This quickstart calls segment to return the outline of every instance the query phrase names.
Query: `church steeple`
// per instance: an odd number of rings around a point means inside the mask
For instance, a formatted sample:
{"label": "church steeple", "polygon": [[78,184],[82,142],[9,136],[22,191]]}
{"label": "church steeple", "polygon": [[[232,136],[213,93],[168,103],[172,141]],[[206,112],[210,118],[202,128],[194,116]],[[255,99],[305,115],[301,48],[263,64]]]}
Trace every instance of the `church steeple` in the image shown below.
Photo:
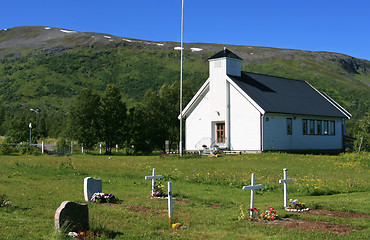
{"label": "church steeple", "polygon": [[224,58],[224,57],[236,59],[240,60],[244,60],[229,50],[228,50],[225,46],[224,49],[214,55],[208,59],[208,60],[220,58]]}
{"label": "church steeple", "polygon": [[243,59],[238,56],[234,53],[229,50],[225,47],[223,47],[225,48],[208,59],[209,63],[210,76],[217,75],[222,75],[227,74],[225,75],[241,76],[241,62]]}

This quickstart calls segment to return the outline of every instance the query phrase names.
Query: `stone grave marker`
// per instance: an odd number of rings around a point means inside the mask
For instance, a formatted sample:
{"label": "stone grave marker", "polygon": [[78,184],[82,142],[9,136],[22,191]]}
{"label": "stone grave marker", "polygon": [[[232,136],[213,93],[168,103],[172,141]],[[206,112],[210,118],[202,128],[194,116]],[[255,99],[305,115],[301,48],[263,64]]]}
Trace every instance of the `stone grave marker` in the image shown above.
{"label": "stone grave marker", "polygon": [[84,195],[85,201],[91,201],[91,199],[94,193],[102,193],[102,180],[100,179],[95,179],[90,177],[86,177],[85,179],[84,177]]}
{"label": "stone grave marker", "polygon": [[[263,188],[263,185],[261,184],[255,185],[255,175],[256,174],[252,173],[251,178],[251,185],[249,186],[245,186],[242,188],[244,191],[249,190],[251,190],[251,196],[250,205],[250,209],[253,209],[254,207],[254,190]],[[253,211],[250,211],[250,217],[252,217],[253,213]]]}
{"label": "stone grave marker", "polygon": [[79,204],[74,202],[68,201],[63,201],[55,213],[55,228],[58,230],[68,232],[77,232],[84,231],[89,229],[89,225],[88,204]]}
{"label": "stone grave marker", "polygon": [[153,168],[153,171],[152,176],[145,176],[145,179],[151,179],[152,181],[152,192],[151,196],[155,195],[154,194],[154,187],[156,179],[159,179],[163,177],[162,175],[156,175],[156,168]]}
{"label": "stone grave marker", "polygon": [[284,179],[279,180],[279,183],[284,183],[284,206],[286,209],[287,205],[287,183],[292,181],[292,179],[291,178],[287,178],[287,168],[284,168],[283,171],[284,175]]}
{"label": "stone grave marker", "polygon": [[170,141],[169,140],[165,140],[165,153],[168,154],[169,154],[170,150]]}

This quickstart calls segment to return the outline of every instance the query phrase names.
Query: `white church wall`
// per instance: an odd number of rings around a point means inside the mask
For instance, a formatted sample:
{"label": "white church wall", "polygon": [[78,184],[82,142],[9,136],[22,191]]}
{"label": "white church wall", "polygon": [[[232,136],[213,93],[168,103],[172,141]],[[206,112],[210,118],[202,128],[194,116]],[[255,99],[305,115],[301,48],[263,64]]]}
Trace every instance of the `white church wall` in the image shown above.
{"label": "white church wall", "polygon": [[[266,114],[263,118],[263,151],[274,150],[333,150],[342,148],[342,129],[341,120],[316,117],[297,116]],[[303,134],[303,119],[311,120],[334,121],[335,123],[335,135],[326,134],[318,134],[317,128],[315,134]],[[287,135],[287,118],[292,118],[292,135]]]}
{"label": "white church wall", "polygon": [[261,135],[260,112],[245,98],[232,86],[230,86],[230,150],[255,151],[261,151]]}
{"label": "white church wall", "polygon": [[208,147],[210,144],[211,138],[210,101],[210,95],[208,91],[196,107],[192,111],[188,116],[185,124],[186,128],[185,137],[185,148],[187,151],[198,150],[202,149],[201,145],[206,144]]}
{"label": "white church wall", "polygon": [[225,121],[226,115],[225,109],[226,89],[226,58],[221,58],[223,59],[218,59],[210,61],[210,101],[211,121]]}

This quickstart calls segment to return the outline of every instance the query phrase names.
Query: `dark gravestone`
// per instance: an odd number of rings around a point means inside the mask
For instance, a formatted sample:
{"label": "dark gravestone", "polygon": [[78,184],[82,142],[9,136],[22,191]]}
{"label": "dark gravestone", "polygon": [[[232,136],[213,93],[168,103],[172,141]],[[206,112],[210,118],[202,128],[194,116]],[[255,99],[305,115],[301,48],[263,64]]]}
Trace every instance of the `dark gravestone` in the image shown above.
{"label": "dark gravestone", "polygon": [[88,212],[88,204],[79,204],[74,202],[68,201],[64,201],[56,211],[55,216],[55,229],[60,230],[67,232],[77,232],[87,230],[89,229]]}

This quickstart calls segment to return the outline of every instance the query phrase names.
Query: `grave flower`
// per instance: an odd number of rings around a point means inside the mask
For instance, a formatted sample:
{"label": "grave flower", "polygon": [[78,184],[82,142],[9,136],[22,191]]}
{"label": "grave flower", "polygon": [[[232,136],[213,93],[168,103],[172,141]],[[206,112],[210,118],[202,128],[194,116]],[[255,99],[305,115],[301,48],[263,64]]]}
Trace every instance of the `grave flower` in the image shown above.
{"label": "grave flower", "polygon": [[172,223],[172,228],[174,229],[177,228],[181,228],[179,227],[183,224],[179,223],[174,223],[173,225]]}
{"label": "grave flower", "polygon": [[5,198],[7,198],[6,195],[2,194],[4,195],[0,195],[0,207],[3,207],[8,206],[12,203]]}
{"label": "grave flower", "polygon": [[103,203],[115,203],[117,201],[116,197],[112,194],[108,193],[110,194],[100,193],[94,193],[91,199],[92,202]]}
{"label": "grave flower", "polygon": [[9,205],[12,203],[9,201],[4,200],[0,205],[0,207],[4,207]]}
{"label": "grave flower", "polygon": [[[277,220],[278,216],[277,211],[278,210],[270,206],[265,205],[266,210],[265,211],[261,211],[261,209],[253,208],[249,208],[248,210],[253,213],[252,214],[249,218],[250,221],[268,221]],[[247,219],[247,214],[242,205],[240,208],[241,212],[241,216],[238,217],[239,220],[243,220]]]}
{"label": "grave flower", "polygon": [[164,185],[160,183],[162,182],[158,181],[156,183],[155,181],[154,187],[153,196],[156,197],[164,197],[167,195],[164,192]]}
{"label": "grave flower", "polygon": [[298,199],[292,200],[291,198],[290,201],[290,205],[285,209],[288,211],[307,211],[310,209],[306,207],[306,203],[299,202]]}

